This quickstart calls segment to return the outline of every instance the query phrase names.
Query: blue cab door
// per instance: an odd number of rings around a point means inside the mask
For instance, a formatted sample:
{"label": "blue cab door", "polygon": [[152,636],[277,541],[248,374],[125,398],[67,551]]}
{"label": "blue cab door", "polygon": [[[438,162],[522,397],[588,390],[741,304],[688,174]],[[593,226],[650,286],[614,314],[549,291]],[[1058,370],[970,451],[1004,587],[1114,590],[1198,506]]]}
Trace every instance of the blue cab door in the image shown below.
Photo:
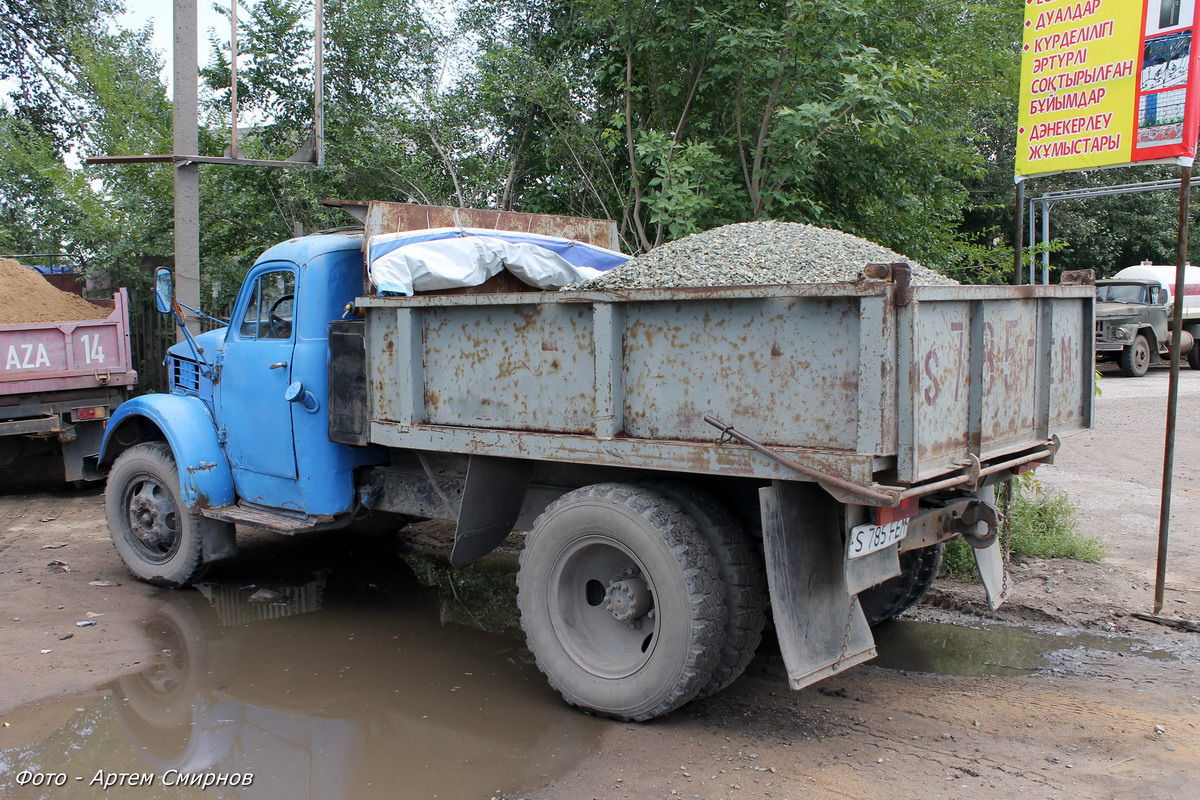
{"label": "blue cab door", "polygon": [[[288,262],[269,262],[256,267],[247,278],[235,307],[225,344],[217,390],[220,422],[239,495],[249,501],[276,506],[286,506],[279,490],[290,487],[284,494],[294,496],[297,471],[291,405],[284,396],[290,382],[295,341],[295,310],[296,266]],[[288,479],[284,485],[277,479]]]}

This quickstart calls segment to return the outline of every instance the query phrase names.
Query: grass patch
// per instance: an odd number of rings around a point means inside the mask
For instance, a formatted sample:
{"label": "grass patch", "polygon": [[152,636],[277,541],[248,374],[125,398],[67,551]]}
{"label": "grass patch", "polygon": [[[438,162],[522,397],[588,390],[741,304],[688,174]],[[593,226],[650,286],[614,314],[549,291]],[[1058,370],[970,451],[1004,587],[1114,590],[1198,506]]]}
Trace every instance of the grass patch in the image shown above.
{"label": "grass patch", "polygon": [[[1075,507],[1065,496],[1047,490],[1033,476],[1022,476],[1015,484],[1008,515],[1009,527],[1007,548],[1012,554],[1041,558],[1067,558],[1093,563],[1100,561],[1105,553],[1103,546],[1096,540],[1079,533]],[[941,572],[941,576],[964,580],[974,580],[977,576],[972,549],[964,540],[958,539],[947,543]]]}
{"label": "grass patch", "polygon": [[963,539],[959,538],[946,543],[942,562],[939,577],[965,581],[978,579],[978,573],[971,547]]}

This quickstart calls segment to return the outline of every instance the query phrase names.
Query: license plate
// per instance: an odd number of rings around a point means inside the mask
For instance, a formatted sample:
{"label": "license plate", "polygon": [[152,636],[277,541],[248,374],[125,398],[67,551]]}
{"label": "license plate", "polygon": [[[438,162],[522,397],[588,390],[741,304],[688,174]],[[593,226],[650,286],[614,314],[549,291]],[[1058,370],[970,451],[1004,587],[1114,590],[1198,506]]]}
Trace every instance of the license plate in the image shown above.
{"label": "license plate", "polygon": [[905,519],[881,525],[860,525],[851,530],[847,546],[847,559],[855,559],[879,551],[900,541],[906,537],[909,520]]}

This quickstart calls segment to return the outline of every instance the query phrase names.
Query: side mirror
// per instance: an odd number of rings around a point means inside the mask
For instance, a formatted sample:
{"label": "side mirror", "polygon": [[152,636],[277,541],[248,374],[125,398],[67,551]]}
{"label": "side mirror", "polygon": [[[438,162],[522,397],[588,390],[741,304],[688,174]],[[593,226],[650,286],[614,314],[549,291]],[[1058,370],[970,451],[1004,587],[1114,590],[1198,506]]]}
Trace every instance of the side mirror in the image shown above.
{"label": "side mirror", "polygon": [[172,272],[167,268],[161,267],[155,270],[155,284],[154,289],[156,309],[162,313],[168,313],[172,311],[174,293]]}

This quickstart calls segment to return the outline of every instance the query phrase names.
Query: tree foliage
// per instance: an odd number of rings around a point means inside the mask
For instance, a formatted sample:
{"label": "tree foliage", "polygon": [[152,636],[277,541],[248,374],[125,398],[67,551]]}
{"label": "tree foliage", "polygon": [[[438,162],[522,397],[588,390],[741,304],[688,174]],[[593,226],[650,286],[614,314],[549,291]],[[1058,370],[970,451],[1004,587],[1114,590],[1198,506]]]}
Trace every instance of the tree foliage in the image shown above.
{"label": "tree foliage", "polygon": [[[690,0],[460,0],[450,5],[403,0],[326,0],[325,163],[318,168],[201,167],[202,270],[209,310],[222,313],[248,264],[267,246],[294,233],[344,224],[348,219],[319,205],[321,198],[378,199],[615,218],[626,250],[634,252],[723,223],[770,218],[836,227],[873,239],[968,282],[1007,282],[1012,264],[1012,177],[1021,5],[1002,0],[948,3],[919,0]],[[172,254],[172,174],[169,165],[81,166],[87,155],[171,152],[171,105],[146,33],[120,30],[111,22],[122,0],[0,0],[0,79],[13,89],[0,107],[0,248],[7,252],[66,251],[116,283],[137,285]],[[239,5],[239,147],[249,157],[287,159],[313,135],[312,0],[257,0]],[[1054,264],[1110,271],[1145,258],[1169,260],[1174,242],[1173,196],[1166,193],[1054,206]],[[230,44],[215,35],[202,68],[201,152],[221,156],[230,143]],[[1145,179],[1147,171],[1114,170],[1039,180],[1035,191]]]}
{"label": "tree foliage", "polygon": [[8,100],[15,114],[39,133],[50,136],[58,147],[73,135],[81,131],[80,109],[76,93],[83,69],[81,49],[105,30],[107,19],[123,7],[119,0],[0,0],[0,82],[9,83]]}
{"label": "tree foliage", "polygon": [[6,252],[65,252],[94,272],[111,272],[115,282],[137,284],[146,272],[133,266],[170,252],[171,190],[170,172],[152,167],[85,169],[79,163],[88,156],[109,153],[168,152],[170,140],[170,108],[157,74],[162,62],[149,50],[147,33],[94,29],[72,32],[72,78],[68,100],[77,128],[68,139],[61,139],[59,128],[43,126],[40,116],[21,104],[0,111],[0,143],[7,155],[0,163],[0,247]]}
{"label": "tree foliage", "polygon": [[977,139],[974,112],[1015,89],[1014,13],[1006,3],[938,4],[870,0],[692,3],[681,0],[515,2],[480,0],[472,4],[475,25],[500,32],[488,39],[470,93],[501,136],[494,153],[511,164],[502,196],[509,204],[583,213],[605,212],[619,220],[628,246],[644,249],[695,230],[729,222],[769,217],[838,227],[874,238],[917,257],[946,262],[959,242],[956,228],[967,200],[967,183],[983,173],[990,155]]}

